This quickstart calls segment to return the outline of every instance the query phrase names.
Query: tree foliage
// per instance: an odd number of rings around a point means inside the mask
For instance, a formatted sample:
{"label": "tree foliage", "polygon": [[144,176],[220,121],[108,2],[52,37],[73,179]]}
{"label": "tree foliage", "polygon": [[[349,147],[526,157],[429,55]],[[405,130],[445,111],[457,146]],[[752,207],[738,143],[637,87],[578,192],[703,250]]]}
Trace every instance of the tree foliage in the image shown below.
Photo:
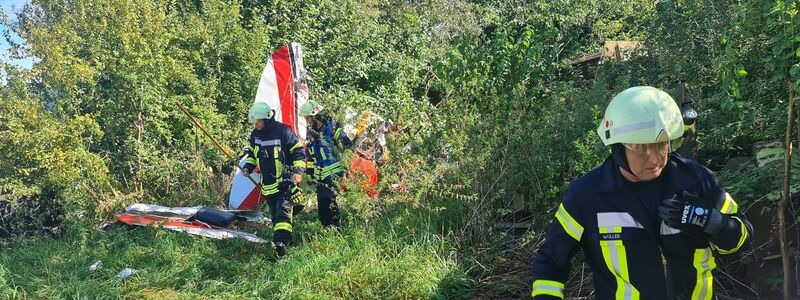
{"label": "tree foliage", "polygon": [[[457,198],[464,206],[462,233],[511,217],[511,198],[522,197],[529,211],[543,212],[556,206],[567,183],[599,164],[609,153],[597,144],[594,130],[608,100],[616,93],[633,85],[652,85],[674,94],[676,80],[688,81],[688,100],[700,113],[698,159],[713,169],[720,169],[730,157],[747,155],[755,142],[779,139],[785,130],[783,119],[789,85],[800,91],[800,19],[797,1],[612,1],[608,0],[502,1],[428,0],[424,1],[346,0],[275,1],[271,0],[156,0],[135,2],[111,0],[32,0],[13,23],[1,20],[26,41],[10,50],[20,56],[37,58],[32,70],[25,71],[3,61],[0,67],[5,75],[0,91],[0,196],[12,200],[39,195],[53,196],[70,210],[101,218],[118,206],[143,199],[169,205],[222,204],[221,194],[212,192],[224,178],[225,160],[174,105],[182,102],[229,150],[243,147],[249,126],[244,120],[263,66],[276,47],[294,41],[303,44],[312,97],[340,117],[347,107],[379,113],[404,129],[389,138],[392,161],[382,168],[381,188],[407,181],[417,206],[436,202],[437,198]],[[585,54],[598,52],[607,40],[634,40],[644,45],[627,61],[603,60],[592,80],[579,76],[568,62]],[[743,203],[773,191],[763,187],[763,170],[726,174],[726,181],[746,195]],[[552,218],[548,212],[534,217],[541,226]]]}

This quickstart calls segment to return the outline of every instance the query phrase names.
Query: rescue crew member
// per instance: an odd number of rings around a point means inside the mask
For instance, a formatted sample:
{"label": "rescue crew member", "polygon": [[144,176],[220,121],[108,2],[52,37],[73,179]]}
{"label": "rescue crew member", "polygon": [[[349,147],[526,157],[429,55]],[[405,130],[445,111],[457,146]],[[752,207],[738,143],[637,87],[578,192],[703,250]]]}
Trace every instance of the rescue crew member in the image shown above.
{"label": "rescue crew member", "polygon": [[671,96],[658,88],[641,86],[627,89],[614,97],[608,105],[597,132],[606,146],[610,146],[612,154],[604,163],[571,183],[568,187],[543,244],[539,249],[533,264],[532,296],[536,299],[564,299],[564,289],[570,270],[570,261],[579,249],[583,251],[586,262],[592,271],[596,299],[714,299],[713,286],[717,257],[734,253],[748,247],[752,234],[752,227],[735,201],[722,187],[713,173],[698,163],[672,154],[671,142],[683,136],[682,114]]}
{"label": "rescue crew member", "polygon": [[352,147],[353,143],[344,133],[339,124],[330,117],[323,113],[324,107],[315,101],[310,101],[301,106],[300,116],[305,118],[308,124],[307,136],[309,137],[308,149],[309,155],[308,167],[316,183],[316,190],[318,205],[318,212],[321,224],[325,227],[340,228],[339,208],[336,201],[338,190],[338,183],[345,173],[345,169],[342,163],[336,146]]}
{"label": "rescue crew member", "polygon": [[257,166],[261,173],[261,194],[265,196],[274,226],[273,244],[277,256],[281,257],[285,255],[292,238],[292,217],[293,203],[289,196],[289,190],[301,181],[304,172],[306,155],[302,144],[290,127],[274,120],[274,112],[267,103],[257,102],[250,108],[248,116],[249,121],[255,124],[255,128],[251,133],[249,140],[249,147],[244,150],[247,156],[244,173],[249,175]]}

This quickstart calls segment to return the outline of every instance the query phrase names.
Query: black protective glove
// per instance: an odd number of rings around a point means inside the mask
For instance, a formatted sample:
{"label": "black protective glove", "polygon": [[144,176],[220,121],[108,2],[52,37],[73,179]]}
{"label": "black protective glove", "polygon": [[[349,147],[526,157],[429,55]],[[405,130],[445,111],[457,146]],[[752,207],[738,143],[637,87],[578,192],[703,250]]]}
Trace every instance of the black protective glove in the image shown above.
{"label": "black protective glove", "polygon": [[660,217],[668,226],[682,230],[689,231],[701,231],[710,235],[715,235],[719,233],[723,227],[724,221],[724,217],[717,209],[699,206],[684,200],[679,200],[674,197],[670,199],[664,199],[658,209]]}
{"label": "black protective glove", "polygon": [[247,175],[252,174],[255,168],[255,166],[250,164],[245,164],[243,168],[243,170],[247,171]]}

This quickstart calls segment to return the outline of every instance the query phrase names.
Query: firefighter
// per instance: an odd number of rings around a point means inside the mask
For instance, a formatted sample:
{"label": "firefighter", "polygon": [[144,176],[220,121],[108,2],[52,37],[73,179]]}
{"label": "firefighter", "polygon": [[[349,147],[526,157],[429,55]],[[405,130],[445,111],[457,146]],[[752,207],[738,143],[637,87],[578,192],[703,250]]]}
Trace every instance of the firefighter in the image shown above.
{"label": "firefighter", "polygon": [[323,106],[315,101],[310,101],[301,106],[300,116],[305,118],[308,124],[308,137],[309,167],[313,166],[313,177],[316,184],[316,190],[318,205],[318,212],[321,224],[325,227],[340,228],[339,208],[336,201],[339,182],[344,175],[346,171],[340,159],[337,146],[351,147],[353,143],[344,133],[338,123],[323,113]]}
{"label": "firefighter", "polygon": [[290,127],[274,120],[274,112],[267,103],[257,102],[249,109],[248,120],[256,126],[251,133],[249,140],[249,147],[244,150],[248,156],[244,169],[246,175],[252,172],[257,166],[261,171],[261,193],[266,199],[274,226],[273,243],[277,257],[284,256],[292,239],[292,218],[293,202],[289,195],[290,190],[301,182],[304,171],[306,158],[303,145]]}
{"label": "firefighter", "polygon": [[671,142],[683,136],[683,123],[681,113],[672,98],[665,92],[653,87],[632,87],[616,95],[609,104],[597,131],[605,145],[611,148],[611,154],[604,163],[571,183],[568,187],[543,244],[538,251],[533,264],[532,296],[536,299],[564,299],[564,285],[570,273],[570,261],[578,250],[582,250],[587,264],[592,270],[596,299],[713,299],[713,286],[717,258],[721,255],[733,254],[749,246],[753,230],[735,201],[724,189],[711,171],[696,162],[674,155]]}

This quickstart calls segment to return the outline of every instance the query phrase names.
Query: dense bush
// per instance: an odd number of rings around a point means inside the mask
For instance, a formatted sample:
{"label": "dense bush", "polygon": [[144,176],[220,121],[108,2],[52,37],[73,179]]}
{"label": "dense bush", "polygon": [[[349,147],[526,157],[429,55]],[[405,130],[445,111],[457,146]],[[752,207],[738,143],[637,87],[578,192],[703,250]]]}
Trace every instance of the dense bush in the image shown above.
{"label": "dense bush", "polygon": [[[400,199],[414,209],[449,210],[441,229],[458,234],[467,250],[470,245],[491,245],[498,240],[486,229],[513,216],[512,199],[521,197],[533,217],[533,234],[512,249],[518,253],[535,250],[535,237],[547,225],[567,183],[602,162],[609,150],[597,147],[594,130],[608,100],[619,91],[634,85],[653,85],[674,94],[677,80],[688,81],[687,98],[700,113],[697,159],[718,171],[729,158],[748,155],[754,142],[783,139],[788,89],[800,87],[800,18],[796,1],[633,1],[484,1],[430,0],[426,1],[332,0],[291,1],[247,0],[168,1],[32,0],[13,22],[3,21],[26,42],[12,47],[13,54],[38,59],[29,72],[3,62],[0,67],[7,77],[0,87],[0,194],[6,201],[52,196],[69,214],[99,218],[132,201],[152,201],[169,205],[220,204],[226,178],[220,171],[226,160],[178,110],[175,103],[183,103],[228,149],[240,149],[250,126],[244,120],[261,71],[273,49],[293,40],[303,44],[312,97],[341,118],[347,107],[375,112],[395,122],[397,130],[389,135],[390,162],[382,168],[381,190],[404,181],[410,195],[371,203],[354,193],[347,196],[364,224]],[[595,53],[609,40],[635,40],[643,45],[629,61],[604,60],[592,79],[578,76],[569,62],[585,53]],[[724,176],[743,205],[776,189],[760,169],[726,172]],[[505,267],[501,264],[494,268],[475,268],[481,277]]]}

